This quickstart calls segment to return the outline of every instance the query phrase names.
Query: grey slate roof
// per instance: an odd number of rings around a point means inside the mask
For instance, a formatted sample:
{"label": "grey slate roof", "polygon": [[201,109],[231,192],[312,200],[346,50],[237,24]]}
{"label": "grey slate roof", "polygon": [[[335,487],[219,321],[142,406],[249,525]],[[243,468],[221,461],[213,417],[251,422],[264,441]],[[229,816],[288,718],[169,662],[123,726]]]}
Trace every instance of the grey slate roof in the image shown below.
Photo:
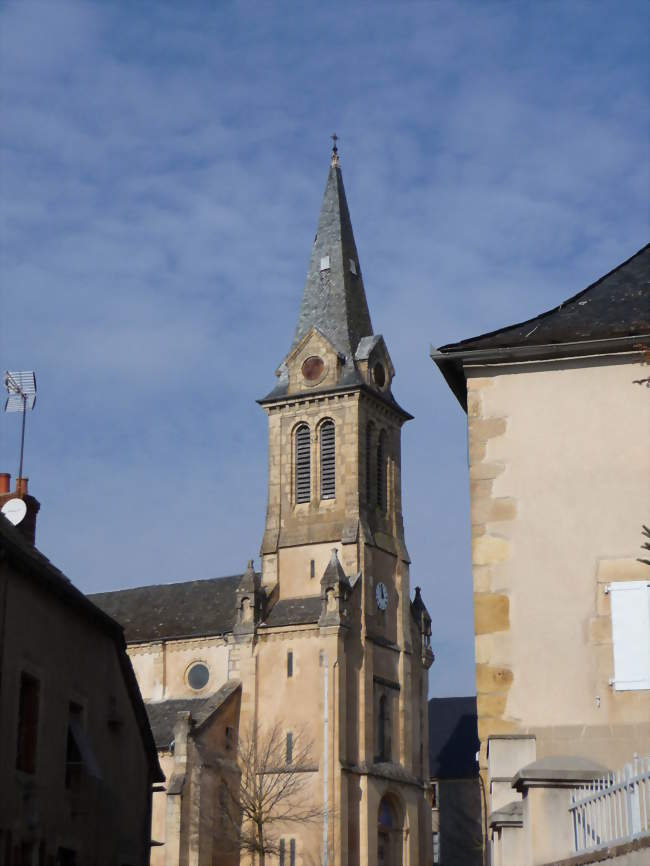
{"label": "grey slate roof", "polygon": [[283,599],[276,603],[266,618],[265,624],[270,627],[317,623],[322,609],[322,601],[319,595],[309,597],[303,597]]}
{"label": "grey slate roof", "polygon": [[627,260],[586,288],[557,307],[526,321],[472,338],[440,347],[439,351],[444,353],[461,349],[475,349],[573,342],[650,334],[650,243]]}
{"label": "grey slate roof", "polygon": [[235,593],[242,579],[241,575],[178,583],[148,586],[90,595],[91,601],[119,622],[123,626],[127,642],[134,642],[222,634],[232,632],[236,612]]}
{"label": "grey slate roof", "polygon": [[[334,159],[329,171],[296,329],[292,345],[292,350],[313,325],[317,327],[332,343],[335,348],[348,359],[352,358],[361,338],[372,335],[373,331],[340,168]],[[330,260],[330,268],[321,271],[321,259],[328,256]],[[354,260],[357,274],[352,274],[349,263]]]}
{"label": "grey slate roof", "polygon": [[189,712],[195,729],[208,720],[211,716],[240,686],[240,680],[229,680],[215,693],[205,698],[183,699],[176,699],[157,702],[147,702],[145,705],[157,749],[169,750],[171,744],[174,738],[174,728],[179,712]]}
{"label": "grey slate roof", "polygon": [[484,362],[505,362],[593,354],[604,349],[598,341],[609,341],[608,351],[613,349],[616,340],[617,351],[628,351],[638,344],[650,345],[650,243],[631,257],[582,291],[552,309],[526,321],[455,343],[447,344],[432,352],[432,357],[461,403],[466,409],[466,382],[463,367],[464,359],[480,357]]}

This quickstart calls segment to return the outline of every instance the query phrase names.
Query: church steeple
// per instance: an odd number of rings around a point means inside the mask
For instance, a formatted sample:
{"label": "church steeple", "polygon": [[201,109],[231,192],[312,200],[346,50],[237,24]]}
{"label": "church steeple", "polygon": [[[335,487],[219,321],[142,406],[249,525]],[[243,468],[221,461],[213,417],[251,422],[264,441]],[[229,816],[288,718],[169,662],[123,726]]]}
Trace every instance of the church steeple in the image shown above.
{"label": "church steeple", "polygon": [[351,364],[361,339],[372,335],[373,331],[340,168],[335,138],[330,167],[324,194],[292,347],[296,346],[312,327],[317,328],[345,358],[346,365]]}

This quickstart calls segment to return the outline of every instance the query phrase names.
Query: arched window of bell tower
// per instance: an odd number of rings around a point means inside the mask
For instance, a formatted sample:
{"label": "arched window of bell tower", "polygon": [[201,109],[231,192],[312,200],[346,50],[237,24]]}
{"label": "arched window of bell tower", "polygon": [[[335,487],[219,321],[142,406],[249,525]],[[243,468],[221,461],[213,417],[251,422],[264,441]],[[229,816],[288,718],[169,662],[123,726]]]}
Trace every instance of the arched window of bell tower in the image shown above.
{"label": "arched window of bell tower", "polygon": [[372,460],[373,446],[374,426],[372,422],[368,422],[366,427],[365,450],[365,487],[366,503],[368,507],[371,507],[373,502],[372,493]]}
{"label": "arched window of bell tower", "polygon": [[377,505],[381,512],[386,513],[387,507],[387,439],[385,430],[381,430],[377,445]]}
{"label": "arched window of bell tower", "polygon": [[336,469],[335,446],[335,426],[333,421],[328,419],[322,422],[319,428],[320,454],[320,499],[331,499],[335,498],[336,492]]}
{"label": "arched window of bell tower", "polygon": [[310,431],[308,425],[303,423],[298,426],[295,432],[295,503],[306,503],[310,502],[311,496],[311,452]]}

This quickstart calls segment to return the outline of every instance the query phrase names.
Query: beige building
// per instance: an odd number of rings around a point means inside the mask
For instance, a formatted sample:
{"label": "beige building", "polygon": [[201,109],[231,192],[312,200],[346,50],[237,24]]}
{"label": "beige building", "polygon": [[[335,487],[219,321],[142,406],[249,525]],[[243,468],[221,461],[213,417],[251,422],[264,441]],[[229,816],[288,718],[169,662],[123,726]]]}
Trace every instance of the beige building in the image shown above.
{"label": "beige building", "polygon": [[431,354],[468,416],[478,718],[482,771],[487,781],[495,863],[512,864],[542,863],[570,853],[572,840],[565,789],[559,816],[549,827],[547,795],[561,784],[570,787],[650,752],[650,567],[641,562],[642,524],[650,522],[650,281],[650,247],[646,246],[623,264],[556,308],[529,321],[439,349]]}
{"label": "beige building", "polygon": [[5,866],[144,866],[149,862],[152,784],[163,781],[145,709],[127,653],[121,627],[95,606],[33,546],[38,501],[27,493],[27,479],[19,479],[14,492],[9,491],[9,476],[0,474],[0,505],[11,499],[24,502],[28,512],[16,527],[0,515],[0,757],[0,862]]}
{"label": "beige building", "polygon": [[[402,424],[410,418],[392,396],[393,367],[384,339],[373,333],[337,155],[334,149],[293,343],[278,370],[276,388],[260,402],[269,420],[269,475],[268,502],[259,574],[250,566],[242,576],[101,594],[94,600],[124,624],[130,653],[150,715],[167,778],[167,790],[155,807],[154,834],[163,845],[154,852],[152,864],[221,864],[232,860],[219,825],[216,792],[236,783],[235,742],[254,723],[262,729],[279,722],[286,738],[286,764],[291,765],[293,738],[307,736],[313,745],[305,798],[320,809],[319,817],[308,824],[287,823],[278,829],[278,852],[266,860],[277,866],[425,866],[431,863],[431,820],[427,794],[428,759],[427,672],[434,658],[430,646],[430,619],[417,588],[411,601],[408,556],[403,533],[400,446]],[[214,729],[215,760],[193,761],[210,726]]]}

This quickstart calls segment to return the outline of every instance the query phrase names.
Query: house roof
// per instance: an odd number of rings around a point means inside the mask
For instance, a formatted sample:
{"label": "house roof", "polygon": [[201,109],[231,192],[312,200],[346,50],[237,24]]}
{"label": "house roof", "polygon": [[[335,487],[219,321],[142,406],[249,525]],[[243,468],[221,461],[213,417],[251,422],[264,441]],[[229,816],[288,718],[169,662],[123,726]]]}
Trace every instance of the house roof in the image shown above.
{"label": "house roof", "polygon": [[189,699],[177,699],[154,702],[149,702],[145,704],[156,746],[160,750],[169,750],[174,737],[174,729],[179,712],[189,712],[192,726],[195,731],[208,721],[212,716],[241,685],[239,680],[234,679],[227,682],[216,692],[208,697]]}
{"label": "house roof", "polygon": [[236,613],[236,591],[242,579],[242,574],[224,577],[177,583],[153,585],[91,595],[90,599],[123,626],[127,642],[145,642],[155,640],[204,636],[222,634],[232,632]]}
{"label": "house roof", "polygon": [[594,354],[604,351],[629,351],[643,338],[650,339],[650,243],[604,276],[558,306],[531,319],[471,338],[439,347],[432,356],[461,403],[466,404],[466,386],[462,362],[472,360],[494,363]]}
{"label": "house roof", "polygon": [[117,657],[136,720],[149,761],[153,781],[163,781],[164,777],[159,764],[152,734],[136,678],[128,655],[122,626],[74,586],[66,576],[46,557],[25,539],[22,535],[4,516],[0,514],[0,553],[27,578],[38,584],[40,588],[61,600],[69,610],[74,610],[111,638],[115,645]]}
{"label": "house roof", "polygon": [[277,627],[291,625],[309,624],[318,622],[322,608],[322,601],[320,596],[311,596],[282,599],[278,601],[269,612],[263,624],[270,627]]}
{"label": "house roof", "polygon": [[475,696],[463,697],[433,698],[428,701],[430,777],[436,779],[456,779],[473,778],[478,775],[478,764],[475,756],[480,747],[477,728],[477,708]]}

